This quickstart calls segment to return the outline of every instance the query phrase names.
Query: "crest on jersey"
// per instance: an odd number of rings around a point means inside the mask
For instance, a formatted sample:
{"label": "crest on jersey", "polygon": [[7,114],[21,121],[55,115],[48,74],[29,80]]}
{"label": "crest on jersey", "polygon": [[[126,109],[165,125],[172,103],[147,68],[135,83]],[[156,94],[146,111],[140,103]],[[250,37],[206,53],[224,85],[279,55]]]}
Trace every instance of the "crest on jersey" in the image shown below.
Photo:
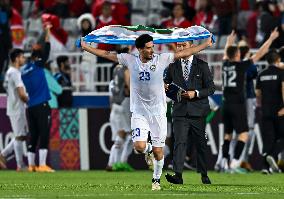
{"label": "crest on jersey", "polygon": [[155,71],[156,69],[156,65],[151,65],[150,68],[150,70]]}

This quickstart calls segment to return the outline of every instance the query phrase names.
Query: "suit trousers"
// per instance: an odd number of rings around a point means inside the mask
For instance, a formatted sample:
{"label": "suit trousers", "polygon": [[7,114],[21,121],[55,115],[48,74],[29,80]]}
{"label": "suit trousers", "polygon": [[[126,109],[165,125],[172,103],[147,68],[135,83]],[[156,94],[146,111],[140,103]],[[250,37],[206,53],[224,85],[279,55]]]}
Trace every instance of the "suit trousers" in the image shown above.
{"label": "suit trousers", "polygon": [[183,172],[184,163],[187,149],[188,141],[188,136],[191,135],[194,143],[196,147],[197,156],[197,171],[203,175],[207,175],[207,164],[206,160],[207,140],[205,130],[206,122],[204,117],[197,117],[185,116],[183,117],[173,117],[173,128],[174,140],[173,163],[173,168],[174,172],[179,173]]}

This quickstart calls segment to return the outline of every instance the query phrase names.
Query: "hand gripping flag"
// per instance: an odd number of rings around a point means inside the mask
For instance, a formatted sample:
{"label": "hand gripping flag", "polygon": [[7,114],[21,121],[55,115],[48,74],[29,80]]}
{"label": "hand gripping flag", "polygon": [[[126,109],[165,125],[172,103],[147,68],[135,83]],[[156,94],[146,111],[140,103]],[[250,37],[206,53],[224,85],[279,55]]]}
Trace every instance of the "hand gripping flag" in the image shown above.
{"label": "hand gripping flag", "polygon": [[[109,25],[111,26],[106,26],[99,29],[93,31],[84,37],[83,40],[88,43],[93,43],[91,42],[98,43],[110,44],[127,45],[135,45],[135,39],[143,34],[148,34],[152,36],[154,44],[160,44],[189,41],[204,39],[210,37],[211,33],[203,27],[199,26],[192,26],[185,29],[181,28],[163,29],[157,29],[140,25],[133,26]],[[76,40],[76,46],[80,47],[80,40]],[[212,35],[213,44],[215,41],[215,37]]]}

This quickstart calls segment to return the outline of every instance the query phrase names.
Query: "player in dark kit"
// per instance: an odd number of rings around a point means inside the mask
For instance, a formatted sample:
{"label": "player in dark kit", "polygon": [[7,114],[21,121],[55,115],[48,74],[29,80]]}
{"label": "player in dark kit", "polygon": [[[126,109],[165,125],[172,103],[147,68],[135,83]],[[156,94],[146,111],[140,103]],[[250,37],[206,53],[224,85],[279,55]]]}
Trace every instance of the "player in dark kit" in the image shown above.
{"label": "player in dark kit", "polygon": [[280,171],[277,164],[275,160],[277,156],[284,148],[284,71],[281,67],[281,58],[279,54],[275,51],[270,51],[267,56],[267,60],[269,64],[268,68],[260,73],[257,79],[256,92],[257,97],[260,102],[261,100],[262,120],[262,127],[263,149],[262,153],[264,161],[262,173],[267,174],[270,172],[269,165],[273,171],[278,172]]}
{"label": "player in dark kit", "polygon": [[[221,170],[225,171],[229,170],[233,172],[237,172],[240,165],[240,161],[239,160],[245,144],[248,138],[248,126],[246,110],[245,91],[244,87],[245,77],[246,70],[254,63],[258,61],[268,50],[272,42],[277,38],[279,34],[276,28],[271,34],[268,40],[261,46],[259,50],[246,61],[241,61],[240,55],[240,51],[238,47],[233,45],[235,42],[236,36],[234,31],[228,36],[223,59],[222,75],[223,79],[223,107],[224,129],[225,134],[223,148],[222,147],[223,158],[221,164]],[[238,136],[236,145],[233,157],[229,165],[229,148],[232,137],[233,130],[235,130]]]}

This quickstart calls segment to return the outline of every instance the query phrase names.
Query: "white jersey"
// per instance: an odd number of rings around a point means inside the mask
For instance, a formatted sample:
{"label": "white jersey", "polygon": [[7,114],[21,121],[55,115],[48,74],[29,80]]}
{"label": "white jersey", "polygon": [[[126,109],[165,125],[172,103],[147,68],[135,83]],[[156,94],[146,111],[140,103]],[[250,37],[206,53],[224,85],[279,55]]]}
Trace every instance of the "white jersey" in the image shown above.
{"label": "white jersey", "polygon": [[153,54],[153,58],[146,63],[142,63],[140,59],[138,54],[127,54],[123,53],[117,55],[119,63],[129,68],[130,76],[130,110],[132,113],[147,116],[161,115],[166,114],[166,98],[164,86],[163,76],[165,68],[170,64],[174,62],[174,54],[172,53]]}
{"label": "white jersey", "polygon": [[7,115],[10,116],[16,115],[25,114],[25,104],[20,98],[18,94],[17,89],[19,87],[23,87],[25,88],[21,77],[21,73],[19,69],[10,66],[5,76],[4,88],[5,87],[6,88],[7,96]]}

